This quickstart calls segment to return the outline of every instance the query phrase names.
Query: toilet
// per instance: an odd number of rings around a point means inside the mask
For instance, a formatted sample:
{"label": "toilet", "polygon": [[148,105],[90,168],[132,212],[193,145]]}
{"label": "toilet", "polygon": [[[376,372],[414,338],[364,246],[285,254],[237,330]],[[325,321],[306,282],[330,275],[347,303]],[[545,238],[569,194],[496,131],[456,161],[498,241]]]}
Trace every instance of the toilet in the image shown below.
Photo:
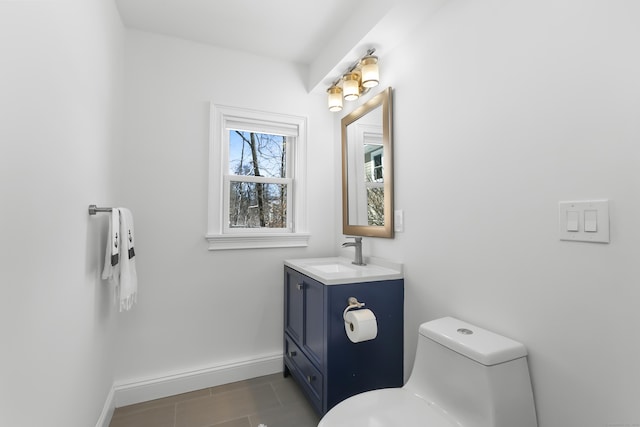
{"label": "toilet", "polygon": [[537,422],[527,360],[527,349],[518,342],[451,317],[446,317],[422,324],[419,329],[418,343],[413,370],[407,383],[401,388],[380,389],[359,394],[342,401],[326,413],[317,427],[455,427],[537,427]]}

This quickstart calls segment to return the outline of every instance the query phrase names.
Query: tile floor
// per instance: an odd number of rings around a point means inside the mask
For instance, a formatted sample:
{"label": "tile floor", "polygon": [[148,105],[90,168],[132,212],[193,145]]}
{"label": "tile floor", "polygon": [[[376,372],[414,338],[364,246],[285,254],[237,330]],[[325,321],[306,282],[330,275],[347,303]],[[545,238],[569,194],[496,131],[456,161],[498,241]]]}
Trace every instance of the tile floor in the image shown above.
{"label": "tile floor", "polygon": [[291,377],[285,378],[279,373],[160,399],[124,407],[116,408],[110,427],[256,427],[262,424],[272,427],[316,427],[320,420]]}

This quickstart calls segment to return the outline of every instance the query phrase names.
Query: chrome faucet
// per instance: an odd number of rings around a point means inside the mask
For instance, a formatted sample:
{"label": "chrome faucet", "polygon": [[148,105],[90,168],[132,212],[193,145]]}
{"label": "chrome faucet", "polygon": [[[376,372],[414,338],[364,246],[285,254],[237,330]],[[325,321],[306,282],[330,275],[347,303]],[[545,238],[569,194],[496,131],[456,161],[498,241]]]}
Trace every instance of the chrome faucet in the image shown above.
{"label": "chrome faucet", "polygon": [[355,260],[351,264],[363,266],[366,265],[363,260],[362,253],[362,237],[348,236],[348,238],[354,238],[354,242],[346,242],[342,244],[342,247],[351,247],[351,246],[355,247]]}

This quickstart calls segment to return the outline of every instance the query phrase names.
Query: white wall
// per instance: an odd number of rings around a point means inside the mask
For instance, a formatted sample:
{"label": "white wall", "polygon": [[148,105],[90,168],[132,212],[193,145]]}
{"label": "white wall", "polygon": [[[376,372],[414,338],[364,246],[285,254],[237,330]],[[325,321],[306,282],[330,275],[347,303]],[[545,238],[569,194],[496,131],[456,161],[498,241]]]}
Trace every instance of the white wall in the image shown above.
{"label": "white wall", "polygon": [[0,2],[0,51],[3,57],[0,72],[0,221],[2,232],[0,251],[0,283],[2,307],[0,311],[0,426],[93,426],[110,415],[102,412],[114,379],[115,314],[111,302],[111,290],[99,279],[104,243],[105,218],[89,217],[86,206],[91,203],[109,202],[114,188],[110,180],[112,143],[121,136],[120,112],[123,82],[123,32],[121,22],[112,1],[52,1],[42,2]]}
{"label": "white wall", "polygon": [[[150,378],[281,352],[282,298],[282,258],[331,255],[340,241],[337,119],[326,112],[324,95],[307,95],[299,70],[293,65],[144,33],[126,32],[126,83],[121,80],[121,29],[111,1],[53,1],[45,2],[0,2],[0,45],[3,57],[0,82],[0,221],[3,231],[0,265],[4,306],[0,312],[0,424],[16,426],[49,425],[92,426],[103,409],[114,377],[120,381]],[[528,346],[540,427],[640,424],[637,358],[640,347],[635,328],[640,324],[637,249],[640,232],[632,221],[640,216],[638,172],[640,125],[639,3],[620,0],[515,2],[453,0],[382,62],[383,84],[395,87],[396,207],[405,211],[405,231],[392,240],[365,239],[365,252],[406,263],[406,368],[411,366],[419,322],[452,314],[524,342]],[[209,102],[309,116],[308,181],[310,248],[210,252],[205,249]],[[106,216],[88,217],[88,203],[129,205],[134,211],[138,241],[139,304],[130,312],[119,315],[118,366],[114,369],[115,315],[111,291],[100,279]],[[611,200],[611,245],[560,242],[557,238],[557,201],[606,197]],[[127,94],[125,130],[119,124],[123,87]],[[114,177],[116,163],[123,172]]]}
{"label": "white wall", "polygon": [[[550,0],[521,2],[498,0],[479,2],[453,0],[390,55],[381,59],[382,84],[395,87],[395,207],[405,211],[405,231],[392,240],[364,239],[367,253],[404,261],[406,270],[406,370],[412,365],[419,323],[450,314],[524,342],[529,350],[540,427],[640,425],[640,372],[638,368],[640,312],[639,259],[640,228],[633,222],[640,218],[640,25],[640,2],[619,0],[607,1]],[[611,244],[595,244],[558,241],[557,201],[610,198],[611,220]]]}
{"label": "white wall", "polygon": [[[335,218],[330,212],[336,211],[333,156],[336,144],[332,136],[332,117],[326,109],[325,95],[307,95],[298,67],[287,63],[143,32],[128,31],[126,39],[126,137],[119,149],[123,171],[120,177],[120,202],[133,210],[136,223],[137,270],[139,281],[138,305],[123,316],[119,336],[122,352],[118,367],[118,384],[131,384],[143,380],[153,381],[172,373],[177,374],[282,353],[283,260],[289,258],[329,255],[335,252]],[[308,117],[308,199],[310,242],[308,248],[208,251],[206,243],[209,128],[209,105],[211,101],[218,104]]]}

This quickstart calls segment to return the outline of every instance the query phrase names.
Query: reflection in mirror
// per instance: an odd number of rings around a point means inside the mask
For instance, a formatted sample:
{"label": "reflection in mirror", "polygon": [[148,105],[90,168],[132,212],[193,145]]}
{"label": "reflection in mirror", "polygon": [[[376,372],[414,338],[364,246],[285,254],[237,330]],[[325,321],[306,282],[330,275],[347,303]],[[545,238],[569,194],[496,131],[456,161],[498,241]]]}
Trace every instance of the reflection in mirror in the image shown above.
{"label": "reflection in mirror", "polygon": [[347,126],[347,170],[349,186],[347,186],[348,200],[349,224],[360,225],[369,225],[384,226],[384,171],[382,163],[384,151],[382,141],[382,117],[381,106],[379,106],[357,121]]}
{"label": "reflection in mirror", "polygon": [[388,88],[342,119],[343,204],[343,234],[376,237],[393,237],[392,149],[391,142],[391,88]]}

